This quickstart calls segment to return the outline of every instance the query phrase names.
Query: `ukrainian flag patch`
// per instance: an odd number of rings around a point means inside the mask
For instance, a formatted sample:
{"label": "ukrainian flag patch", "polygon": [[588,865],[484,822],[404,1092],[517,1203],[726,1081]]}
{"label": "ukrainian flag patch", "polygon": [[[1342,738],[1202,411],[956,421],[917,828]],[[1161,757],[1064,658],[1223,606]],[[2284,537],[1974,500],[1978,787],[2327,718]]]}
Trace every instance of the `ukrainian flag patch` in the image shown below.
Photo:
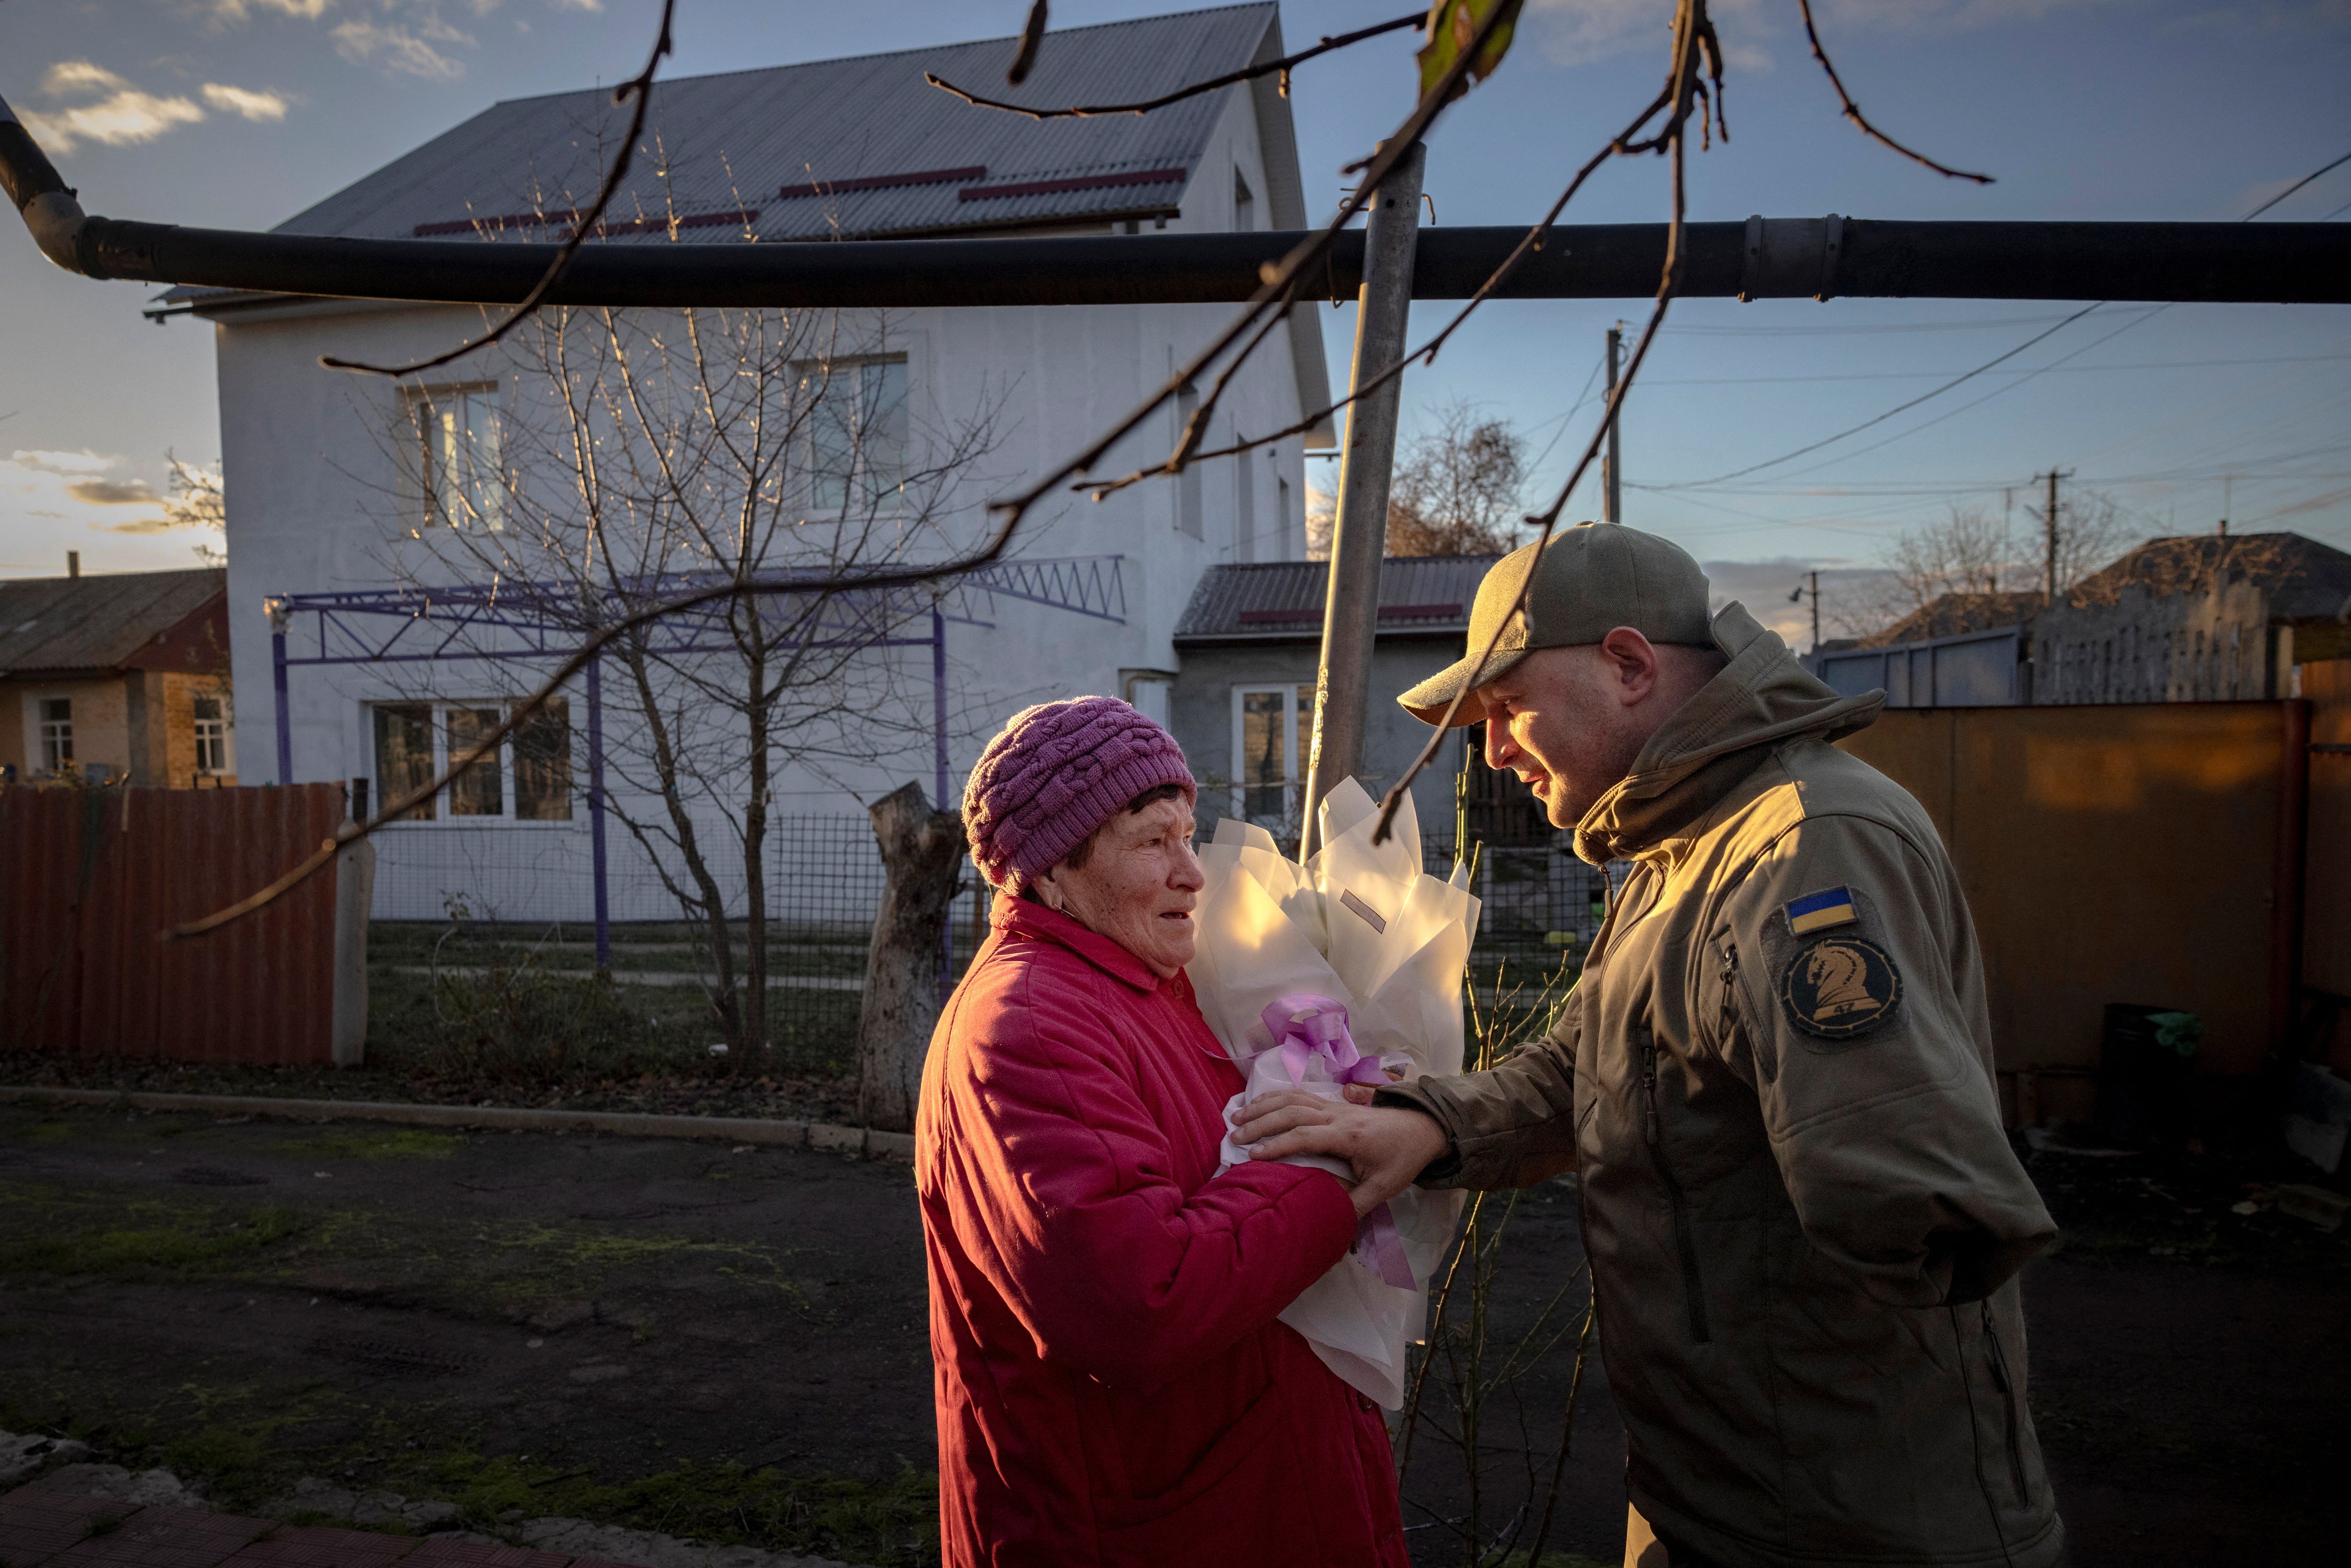
{"label": "ukrainian flag patch", "polygon": [[1855,921],[1857,917],[1852,895],[1847,887],[1840,885],[1807,894],[1785,904],[1783,910],[1792,934],[1800,936]]}

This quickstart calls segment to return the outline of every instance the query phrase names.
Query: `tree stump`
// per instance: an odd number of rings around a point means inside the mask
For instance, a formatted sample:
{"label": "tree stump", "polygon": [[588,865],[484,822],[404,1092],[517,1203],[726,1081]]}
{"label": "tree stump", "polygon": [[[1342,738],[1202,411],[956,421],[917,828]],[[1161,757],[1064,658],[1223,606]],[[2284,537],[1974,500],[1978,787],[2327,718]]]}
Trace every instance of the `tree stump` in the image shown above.
{"label": "tree stump", "polygon": [[886,875],[872,932],[857,1036],[860,1118],[867,1127],[904,1133],[913,1129],[924,1063],[940,1010],[942,944],[967,843],[959,811],[933,810],[920,785],[911,782],[869,807]]}

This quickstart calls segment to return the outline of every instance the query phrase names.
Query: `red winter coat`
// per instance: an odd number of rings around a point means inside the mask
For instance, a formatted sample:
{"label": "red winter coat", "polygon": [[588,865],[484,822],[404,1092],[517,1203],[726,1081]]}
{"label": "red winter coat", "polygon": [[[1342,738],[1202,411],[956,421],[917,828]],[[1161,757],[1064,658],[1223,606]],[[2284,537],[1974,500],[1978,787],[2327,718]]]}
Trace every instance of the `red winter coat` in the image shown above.
{"label": "red winter coat", "polygon": [[951,1000],[931,1045],[916,1124],[916,1165],[929,1270],[944,1557],[947,1566],[1080,1564],[1405,1566],[1389,1443],[1379,1410],[1332,1374],[1276,1314],[1348,1250],[1357,1222],[1343,1186],[1323,1171],[1258,1164],[1214,1179],[1223,1104],[1244,1084],[1199,1013],[1186,976],[1163,981],[1128,950],[1040,905],[999,896],[993,934]]}

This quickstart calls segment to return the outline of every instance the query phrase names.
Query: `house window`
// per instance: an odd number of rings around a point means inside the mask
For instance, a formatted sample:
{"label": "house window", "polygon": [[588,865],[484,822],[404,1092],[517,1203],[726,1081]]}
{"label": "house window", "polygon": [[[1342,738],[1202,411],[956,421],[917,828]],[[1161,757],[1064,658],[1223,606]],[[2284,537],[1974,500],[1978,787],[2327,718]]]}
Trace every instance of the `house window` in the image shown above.
{"label": "house window", "polygon": [[69,771],[75,759],[71,702],[69,698],[39,698],[37,708],[37,746],[43,769],[54,775]]}
{"label": "house window", "polygon": [[417,821],[567,821],[572,820],[571,742],[567,702],[554,697],[499,743],[484,750],[483,742],[507,716],[507,706],[497,702],[421,702],[376,705],[372,709],[378,798],[385,805],[429,783],[443,769],[473,756],[443,795],[409,811],[403,820]]}
{"label": "house window", "polygon": [[506,518],[506,491],[502,450],[502,432],[495,382],[476,385],[420,390],[408,395],[408,414],[422,515],[424,525],[502,530]]}
{"label": "house window", "polygon": [[1234,175],[1234,228],[1238,231],[1253,231],[1256,227],[1253,193],[1240,171],[1236,169]]}
{"label": "house window", "polygon": [[906,360],[902,356],[799,365],[801,386],[816,402],[809,415],[803,461],[810,476],[811,510],[836,513],[890,507],[904,487],[910,440]]}
{"label": "house window", "polygon": [[198,695],[193,701],[195,771],[200,775],[225,775],[230,772],[228,727],[225,703],[221,697]]}
{"label": "house window", "polygon": [[1277,508],[1273,533],[1282,559],[1286,558],[1288,538],[1287,530],[1291,516],[1290,486],[1285,477],[1277,479]]}
{"label": "house window", "polygon": [[1269,829],[1279,837],[1294,837],[1298,828],[1298,810],[1311,747],[1314,689],[1311,684],[1234,687],[1234,814]]}

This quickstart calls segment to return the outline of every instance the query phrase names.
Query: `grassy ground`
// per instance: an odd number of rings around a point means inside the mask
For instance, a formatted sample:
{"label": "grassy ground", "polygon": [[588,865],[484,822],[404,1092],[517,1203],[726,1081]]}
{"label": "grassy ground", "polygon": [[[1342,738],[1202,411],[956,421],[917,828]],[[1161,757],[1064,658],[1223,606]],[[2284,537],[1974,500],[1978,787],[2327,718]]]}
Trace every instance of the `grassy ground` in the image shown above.
{"label": "grassy ground", "polygon": [[0,1109],[0,1426],[79,1437],[114,1463],[167,1466],[229,1509],[257,1509],[306,1476],[458,1505],[467,1526],[492,1531],[549,1514],[887,1565],[935,1560],[919,1232],[904,1170],[804,1155],[630,1140],[465,1134]]}

